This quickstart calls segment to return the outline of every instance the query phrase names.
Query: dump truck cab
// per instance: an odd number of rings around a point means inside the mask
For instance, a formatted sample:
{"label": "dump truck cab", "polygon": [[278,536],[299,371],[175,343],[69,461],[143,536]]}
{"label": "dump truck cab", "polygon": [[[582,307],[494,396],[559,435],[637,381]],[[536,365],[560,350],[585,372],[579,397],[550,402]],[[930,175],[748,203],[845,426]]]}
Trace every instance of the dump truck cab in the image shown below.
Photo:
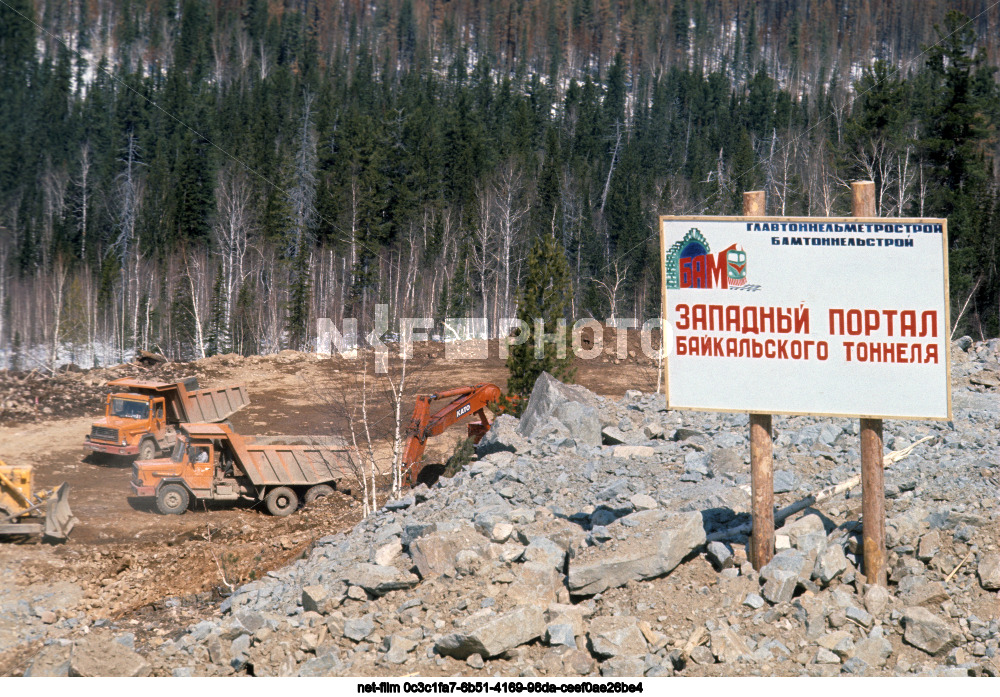
{"label": "dump truck cab", "polygon": [[199,389],[197,378],[187,378],[171,383],[124,378],[108,382],[108,386],[123,388],[129,391],[111,393],[106,399],[104,418],[92,423],[91,432],[85,437],[85,447],[92,451],[121,456],[137,456],[141,460],[149,460],[155,457],[159,451],[170,452],[176,442],[178,425],[187,421],[218,422],[229,417],[248,403],[245,388],[239,385],[221,388]]}
{"label": "dump truck cab", "polygon": [[[212,424],[182,425],[169,456],[133,463],[132,488],[135,495],[142,497],[156,497],[157,507],[163,514],[178,514],[187,509],[192,499],[214,499],[231,500],[239,498],[240,492],[237,480],[225,477],[232,474],[231,458],[223,456],[224,443],[216,439],[225,435],[220,428]],[[225,461],[228,466],[220,466]]]}
{"label": "dump truck cab", "polygon": [[138,456],[142,459],[148,459],[154,456],[158,447],[171,447],[175,438],[174,428],[168,428],[165,398],[129,393],[113,393],[106,397],[105,416],[92,424],[91,433],[85,438],[88,448],[95,451],[124,456]]}

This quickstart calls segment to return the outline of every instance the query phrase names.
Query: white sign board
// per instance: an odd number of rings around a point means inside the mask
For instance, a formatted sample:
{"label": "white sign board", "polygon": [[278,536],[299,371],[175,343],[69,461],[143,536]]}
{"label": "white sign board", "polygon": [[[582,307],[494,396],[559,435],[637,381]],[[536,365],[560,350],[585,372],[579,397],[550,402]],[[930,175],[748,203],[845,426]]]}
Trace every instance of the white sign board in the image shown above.
{"label": "white sign board", "polygon": [[667,401],[671,408],[783,414],[805,414],[892,418],[951,419],[946,220],[932,219],[665,217],[660,218],[664,299]]}

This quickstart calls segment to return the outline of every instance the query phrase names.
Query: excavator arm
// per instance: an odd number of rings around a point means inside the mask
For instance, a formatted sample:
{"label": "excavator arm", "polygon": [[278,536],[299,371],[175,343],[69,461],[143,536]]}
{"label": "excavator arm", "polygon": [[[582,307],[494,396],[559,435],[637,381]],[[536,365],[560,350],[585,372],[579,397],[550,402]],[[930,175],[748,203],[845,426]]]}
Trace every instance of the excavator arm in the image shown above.
{"label": "excavator arm", "polygon": [[[479,417],[479,422],[468,424],[468,435],[477,443],[490,428],[490,423],[485,413],[485,406],[500,399],[501,391],[496,385],[489,383],[481,383],[473,386],[467,386],[427,395],[417,395],[413,416],[407,430],[406,442],[402,462],[407,482],[411,487],[416,484],[421,468],[421,461],[428,438],[437,436],[462,419],[473,414]],[[432,402],[454,398],[451,402],[432,415],[430,411]]]}

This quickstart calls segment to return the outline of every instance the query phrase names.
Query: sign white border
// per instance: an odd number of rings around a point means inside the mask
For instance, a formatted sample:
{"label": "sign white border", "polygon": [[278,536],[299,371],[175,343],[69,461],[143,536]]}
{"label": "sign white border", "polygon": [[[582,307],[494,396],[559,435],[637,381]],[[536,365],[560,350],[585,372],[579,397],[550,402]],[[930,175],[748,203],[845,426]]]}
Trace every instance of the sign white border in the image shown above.
{"label": "sign white border", "polygon": [[[946,219],[841,217],[817,218],[803,216],[761,217],[739,216],[660,216],[661,313],[664,321],[664,391],[670,409],[769,414],[795,414],[883,419],[952,420],[950,373],[950,314],[949,309],[947,223]],[[759,250],[762,246],[784,248],[780,243],[772,244],[771,237],[819,237],[830,236],[861,239],[906,239],[909,235],[930,236],[925,233],[898,234],[884,227],[888,225],[941,225],[940,240],[941,247],[940,262],[943,266],[940,275],[932,273],[927,275],[944,279],[939,296],[934,286],[918,286],[911,281],[910,286],[930,295],[941,304],[927,309],[939,310],[939,331],[935,341],[944,346],[933,379],[927,389],[936,396],[927,402],[934,405],[929,409],[883,409],[870,398],[845,405],[845,399],[831,400],[840,403],[833,408],[825,408],[819,395],[801,397],[801,393],[810,391],[792,380],[795,361],[782,361],[783,365],[763,371],[760,359],[727,357],[717,358],[694,356],[695,361],[687,360],[689,356],[674,356],[676,330],[670,322],[673,313],[669,312],[671,294],[689,299],[690,289],[667,290],[667,224],[679,224],[695,227],[699,224],[724,223],[732,226],[735,234],[739,228],[740,234],[732,239],[733,243],[755,247]],[[671,370],[679,365],[684,366],[684,378],[690,378],[692,365],[699,365],[700,370],[718,370],[722,367],[731,374],[738,387],[740,375],[758,377],[753,398],[740,398],[730,403],[716,395],[720,392],[718,380],[706,390],[714,396],[707,399],[690,399],[691,389],[671,397]],[[757,301],[762,305],[786,308],[799,305],[799,297],[793,294],[783,297],[775,293],[772,274],[769,292],[720,294],[721,290],[697,289],[699,302],[714,305],[722,303],[736,304]],[[867,385],[871,393],[872,387],[866,381],[893,370],[873,370],[872,366],[900,366],[905,364],[864,362],[851,364],[857,373],[849,378],[852,385]],[[804,224],[829,224],[835,229],[839,226],[872,225],[863,232],[809,232],[797,229]],[[811,308],[811,322],[813,329],[828,326],[828,306]],[[854,293],[885,285],[885,272],[881,271],[878,276],[862,282],[855,281]],[[796,245],[795,250],[827,251],[848,253],[845,247],[821,245]],[[783,231],[746,231],[746,223],[767,224]],[[836,350],[844,350],[839,340],[875,341],[875,337],[839,335]],[[894,394],[894,386],[890,379],[874,386],[880,393]],[[748,283],[753,284],[755,258],[747,254]],[[831,296],[831,301],[843,308],[870,307],[870,304],[850,305]],[[781,393],[798,389],[799,399],[783,399]],[[891,337],[894,342],[920,342],[921,338],[905,337]],[[746,334],[740,337],[762,341],[771,335]],[[893,271],[909,281],[904,263]],[[770,380],[769,389],[761,389],[760,381],[765,378]],[[819,332],[817,336],[807,338],[830,339],[829,335]],[[712,250],[713,255],[726,248],[715,244]],[[873,253],[887,253],[877,246],[871,246]],[[907,295],[901,294],[898,301],[906,306]],[[802,338],[789,335],[775,338],[789,339]],[[787,230],[788,224],[795,224],[795,232]],[[834,378],[844,380],[842,370]],[[674,382],[678,383],[680,376],[674,371]],[[879,232],[873,232],[875,225],[883,226]],[[676,241],[676,232],[670,239],[671,244]],[[822,277],[812,273],[810,280]],[[856,254],[861,250],[851,249],[850,254]],[[878,338],[883,343],[891,340],[886,338]],[[812,393],[823,392],[819,388]]]}

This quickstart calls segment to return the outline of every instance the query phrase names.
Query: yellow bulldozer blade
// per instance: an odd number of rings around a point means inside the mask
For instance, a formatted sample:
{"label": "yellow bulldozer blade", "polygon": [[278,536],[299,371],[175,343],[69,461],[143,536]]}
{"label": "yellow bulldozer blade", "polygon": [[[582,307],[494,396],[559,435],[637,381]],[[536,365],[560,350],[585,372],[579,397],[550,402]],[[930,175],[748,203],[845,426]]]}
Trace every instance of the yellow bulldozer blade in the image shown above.
{"label": "yellow bulldozer blade", "polygon": [[63,483],[56,489],[55,493],[46,500],[46,511],[44,527],[44,533],[46,537],[62,540],[66,539],[78,521],[70,509],[68,498],[70,488],[68,483]]}

